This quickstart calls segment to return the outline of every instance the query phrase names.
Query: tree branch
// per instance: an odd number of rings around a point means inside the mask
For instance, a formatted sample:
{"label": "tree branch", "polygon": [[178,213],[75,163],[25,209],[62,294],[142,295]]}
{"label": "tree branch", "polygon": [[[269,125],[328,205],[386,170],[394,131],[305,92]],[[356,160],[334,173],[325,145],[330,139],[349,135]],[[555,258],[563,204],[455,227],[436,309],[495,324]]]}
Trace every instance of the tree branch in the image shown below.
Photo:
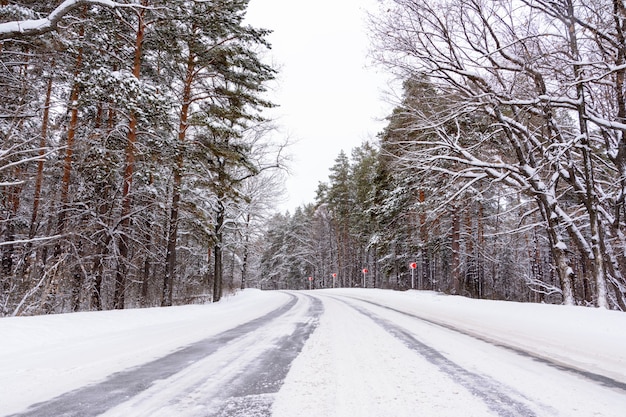
{"label": "tree branch", "polygon": [[133,7],[138,5],[132,5],[120,3],[112,0],[65,0],[45,18],[0,23],[0,40],[10,39],[16,37],[22,37],[35,36],[56,30],[59,22],[69,13],[80,6],[87,5],[98,5],[112,8],[123,7]]}

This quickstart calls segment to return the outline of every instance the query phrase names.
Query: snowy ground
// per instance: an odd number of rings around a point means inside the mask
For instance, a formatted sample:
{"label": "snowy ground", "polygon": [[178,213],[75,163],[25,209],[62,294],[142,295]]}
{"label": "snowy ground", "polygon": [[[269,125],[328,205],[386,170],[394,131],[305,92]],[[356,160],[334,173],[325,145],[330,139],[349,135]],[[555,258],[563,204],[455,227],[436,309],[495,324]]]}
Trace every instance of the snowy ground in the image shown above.
{"label": "snowy ground", "polygon": [[615,417],[625,415],[626,405],[626,314],[586,308],[482,301],[415,291],[401,293],[381,290],[340,289],[299,292],[263,292],[250,289],[214,305],[70,314],[65,315],[0,319],[0,416],[93,416],[275,416],[279,417],[368,416],[512,416]]}

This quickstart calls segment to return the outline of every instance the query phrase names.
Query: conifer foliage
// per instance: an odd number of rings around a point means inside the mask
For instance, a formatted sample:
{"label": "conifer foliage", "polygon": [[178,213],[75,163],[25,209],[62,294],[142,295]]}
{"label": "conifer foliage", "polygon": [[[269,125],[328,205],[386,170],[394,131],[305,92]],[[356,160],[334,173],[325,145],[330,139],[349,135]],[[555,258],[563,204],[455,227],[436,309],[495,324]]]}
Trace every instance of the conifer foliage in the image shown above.
{"label": "conifer foliage", "polygon": [[252,202],[249,183],[280,164],[268,152],[268,147],[258,136],[265,122],[260,112],[273,105],[262,98],[266,83],[274,77],[274,70],[261,62],[257,53],[268,47],[267,32],[244,24],[247,0],[172,1],[148,0],[125,1],[87,0],[67,2],[29,1],[0,1],[0,66],[0,132],[1,138],[0,165],[0,259],[0,315],[33,314],[171,304],[220,299],[223,286],[233,286],[241,276],[241,262],[225,263],[224,258],[239,259],[247,247],[241,229],[249,226],[243,202]]}
{"label": "conifer foliage", "polygon": [[[626,8],[623,1],[544,0],[389,0],[371,22],[375,59],[404,81],[404,94],[380,135],[375,158],[363,158],[365,148],[357,149],[351,161],[341,153],[309,214],[309,221],[321,228],[274,246],[290,256],[295,245],[306,252],[318,285],[326,285],[326,269],[337,272],[340,285],[432,289],[474,297],[586,305],[626,310],[626,243],[624,228],[626,102],[624,94]],[[297,244],[311,241],[327,226],[329,241],[323,246]],[[275,276],[275,285],[285,285],[290,277]],[[274,262],[282,258],[275,253],[264,257]],[[288,217],[281,222],[282,227],[294,221]]]}

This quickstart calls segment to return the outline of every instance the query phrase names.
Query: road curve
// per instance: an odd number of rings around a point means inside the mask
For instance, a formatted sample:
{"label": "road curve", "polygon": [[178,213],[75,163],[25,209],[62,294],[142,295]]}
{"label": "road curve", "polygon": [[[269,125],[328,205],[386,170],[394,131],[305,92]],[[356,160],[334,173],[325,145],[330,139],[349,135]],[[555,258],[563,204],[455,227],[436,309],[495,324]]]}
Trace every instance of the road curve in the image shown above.
{"label": "road curve", "polygon": [[286,291],[288,301],[267,314],[180,349],[152,362],[116,373],[102,381],[35,405],[13,417],[105,416],[162,417],[397,417],[418,415],[424,417],[588,417],[591,408],[594,416],[614,417],[626,408],[626,387],[619,382],[559,365],[527,352],[499,345],[456,328],[420,318],[396,306],[334,292],[316,291]]}
{"label": "road curve", "polygon": [[201,415],[247,415],[242,411],[245,407],[251,415],[269,415],[270,401],[263,398],[279,390],[291,362],[297,355],[308,337],[312,333],[323,310],[321,301],[301,294],[291,294],[288,302],[265,315],[214,336],[190,345],[149,363],[113,374],[102,382],[69,392],[54,399],[34,405],[24,412],[9,417],[40,417],[151,416],[194,415],[195,411],[202,410]]}
{"label": "road curve", "polygon": [[[626,389],[620,382],[553,363],[533,354],[502,346],[453,328],[422,319],[412,314],[384,304],[332,292],[313,292],[324,304],[324,314],[316,331],[293,364],[291,372],[273,407],[274,417],[351,416],[445,416],[484,417],[489,416],[542,417],[547,416],[580,417],[597,416],[614,417],[626,408]],[[307,408],[298,410],[288,398],[305,397],[307,390],[316,393],[307,397]],[[323,370],[335,368],[331,373]],[[319,389],[330,385],[332,389]]]}

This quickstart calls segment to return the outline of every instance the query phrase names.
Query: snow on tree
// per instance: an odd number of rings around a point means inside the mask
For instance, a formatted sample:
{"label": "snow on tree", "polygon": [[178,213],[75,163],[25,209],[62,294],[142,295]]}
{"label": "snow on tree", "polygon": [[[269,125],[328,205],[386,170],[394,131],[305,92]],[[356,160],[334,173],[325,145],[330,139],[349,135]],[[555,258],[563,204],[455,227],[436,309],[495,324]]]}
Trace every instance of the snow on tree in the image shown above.
{"label": "snow on tree", "polygon": [[41,35],[45,33],[57,30],[59,23],[71,12],[83,6],[96,5],[112,8],[127,7],[135,7],[138,5],[121,3],[110,0],[65,0],[45,17],[35,18],[38,14],[27,8],[19,6],[2,6],[4,12],[9,12],[24,19],[4,22],[0,24],[0,40],[10,39],[16,37],[25,37]]}
{"label": "snow on tree", "polygon": [[[597,64],[598,48],[595,37],[602,32],[594,26],[596,19],[588,20],[584,17],[594,13],[588,3],[554,2],[525,2],[526,8],[514,2],[450,1],[444,3],[396,0],[386,16],[375,21],[380,61],[407,77],[421,74],[430,80],[440,96],[451,99],[433,119],[428,120],[423,113],[408,110],[416,118],[412,129],[432,132],[433,142],[423,144],[439,151],[430,155],[430,161],[449,161],[462,164],[465,168],[448,172],[456,178],[471,182],[488,180],[513,187],[533,198],[542,216],[561,283],[564,301],[570,304],[575,302],[575,288],[581,284],[572,267],[572,246],[594,266],[590,270],[597,291],[595,301],[598,306],[606,308],[608,295],[605,290],[607,266],[619,263],[610,254],[616,253],[611,247],[620,241],[601,237],[618,234],[607,225],[615,223],[603,213],[612,212],[608,204],[606,182],[594,180],[604,140],[600,131],[588,127],[589,115],[601,111],[607,83],[603,80],[612,76],[611,72],[602,72]],[[483,132],[470,131],[461,121],[467,115],[486,118],[491,128]],[[614,286],[615,303],[623,306],[623,278],[615,267],[609,276]],[[505,146],[504,153],[485,153],[492,141]],[[580,209],[585,212],[584,218],[576,215]],[[608,9],[599,8],[599,16]]]}
{"label": "snow on tree", "polygon": [[[208,270],[216,265],[215,256],[206,256],[216,247],[218,207],[224,207],[223,243],[229,262],[236,257],[229,240],[244,227],[244,184],[252,177],[279,165],[281,147],[271,147],[247,134],[263,122],[258,111],[270,104],[260,98],[265,82],[273,77],[273,69],[261,63],[255,52],[268,45],[264,39],[267,31],[242,25],[247,1],[223,2],[213,10],[207,2],[164,2],[143,0],[130,2],[92,1],[64,1],[58,6],[33,3],[0,6],[4,30],[0,48],[0,59],[8,71],[2,73],[0,124],[5,141],[0,159],[2,234],[1,314],[30,314],[162,304],[164,268],[168,245],[183,252],[171,266],[176,272],[176,287],[170,296],[166,287],[166,302],[179,303],[207,299]],[[176,192],[180,197],[180,222],[172,221],[172,201]],[[196,68],[187,96],[183,95],[189,61]],[[225,269],[228,283],[236,270],[230,264]],[[181,173],[179,188],[172,187],[175,171]],[[180,116],[187,105],[186,122]]]}

